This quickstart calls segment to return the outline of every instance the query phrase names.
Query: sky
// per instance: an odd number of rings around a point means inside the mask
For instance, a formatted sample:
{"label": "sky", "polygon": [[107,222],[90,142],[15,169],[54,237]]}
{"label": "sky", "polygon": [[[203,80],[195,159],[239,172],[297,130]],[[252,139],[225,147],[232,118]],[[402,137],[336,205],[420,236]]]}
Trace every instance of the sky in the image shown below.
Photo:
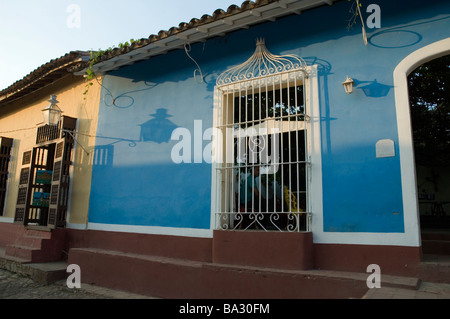
{"label": "sky", "polygon": [[193,18],[200,18],[205,14],[211,15],[215,10],[220,8],[225,10],[232,4],[241,5],[244,0],[0,0],[0,90],[8,87],[42,65],[71,51],[105,49],[133,39],[147,38],[152,34],[156,34],[161,30],[168,30],[173,26],[177,26],[182,22],[188,22]]}

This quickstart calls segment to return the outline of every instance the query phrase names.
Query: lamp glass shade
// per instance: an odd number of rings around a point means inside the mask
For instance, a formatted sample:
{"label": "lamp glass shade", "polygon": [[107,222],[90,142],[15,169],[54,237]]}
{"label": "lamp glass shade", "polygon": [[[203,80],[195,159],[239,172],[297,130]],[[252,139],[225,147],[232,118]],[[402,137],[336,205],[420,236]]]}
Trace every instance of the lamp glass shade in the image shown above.
{"label": "lamp glass shade", "polygon": [[46,125],[51,125],[55,126],[59,123],[61,116],[62,110],[55,104],[59,102],[56,100],[56,96],[52,95],[50,101],[49,99],[50,105],[45,108],[42,110],[44,123]]}
{"label": "lamp glass shade", "polygon": [[342,83],[344,87],[345,91],[347,94],[351,94],[353,92],[353,88],[354,82],[352,79],[347,76],[347,77],[346,81]]}

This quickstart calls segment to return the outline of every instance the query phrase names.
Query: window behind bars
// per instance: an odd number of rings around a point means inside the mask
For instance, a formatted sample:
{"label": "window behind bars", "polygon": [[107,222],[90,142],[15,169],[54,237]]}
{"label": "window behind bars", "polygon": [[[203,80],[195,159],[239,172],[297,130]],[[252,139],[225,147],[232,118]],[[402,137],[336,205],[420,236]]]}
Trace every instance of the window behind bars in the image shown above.
{"label": "window behind bars", "polygon": [[307,149],[307,126],[308,116],[305,111],[304,72],[295,71],[226,85],[219,88],[219,101],[220,113],[218,127],[222,141],[220,146],[221,160],[216,166],[217,181],[215,213],[217,229],[281,231],[309,231],[310,223],[308,177],[309,167]]}

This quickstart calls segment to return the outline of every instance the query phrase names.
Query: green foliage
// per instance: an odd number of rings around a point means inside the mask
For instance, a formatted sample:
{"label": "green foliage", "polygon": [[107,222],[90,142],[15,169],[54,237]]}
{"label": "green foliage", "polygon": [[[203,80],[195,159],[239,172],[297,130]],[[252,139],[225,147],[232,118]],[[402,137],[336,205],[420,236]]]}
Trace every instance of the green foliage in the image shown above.
{"label": "green foliage", "polygon": [[420,66],[410,74],[408,79],[413,133],[416,162],[421,165],[428,166],[446,166],[450,165],[450,54],[441,58],[433,60]]}
{"label": "green foliage", "polygon": [[359,16],[360,18],[361,13],[360,9],[362,6],[362,5],[359,0],[347,0],[348,2],[352,2],[349,12],[351,15],[351,17],[346,21],[348,22],[347,27],[348,30],[352,29],[352,27],[358,22],[356,22]]}
{"label": "green foliage", "polygon": [[[84,98],[84,100],[86,100],[86,96],[89,90],[90,86],[92,86],[93,85],[92,80],[96,78],[96,74],[94,70],[94,65],[100,61],[101,57],[107,54],[115,49],[116,47],[109,47],[108,49],[104,50],[100,49],[96,51],[91,51],[90,53],[90,57],[87,69],[86,70],[86,80],[85,91],[83,92]],[[128,40],[130,41],[119,43],[117,47],[120,48],[118,49],[123,49],[128,47],[132,45],[137,41],[133,39]]]}

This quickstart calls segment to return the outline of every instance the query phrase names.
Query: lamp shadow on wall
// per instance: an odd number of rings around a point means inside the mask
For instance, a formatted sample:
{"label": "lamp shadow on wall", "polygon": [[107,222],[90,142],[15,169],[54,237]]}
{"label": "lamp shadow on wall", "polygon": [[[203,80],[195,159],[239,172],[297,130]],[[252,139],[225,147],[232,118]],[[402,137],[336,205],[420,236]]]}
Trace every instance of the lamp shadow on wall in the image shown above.
{"label": "lamp shadow on wall", "polygon": [[158,144],[167,143],[171,140],[172,132],[179,126],[168,119],[173,115],[168,114],[168,110],[164,108],[158,108],[154,114],[149,114],[153,118],[141,124],[137,124],[140,126],[140,134],[138,139],[127,139],[109,136],[97,136],[97,140],[112,141],[108,143],[110,144],[96,145],[93,153],[92,164],[95,166],[112,166],[114,157],[114,148],[115,144],[124,142],[128,144],[129,147],[136,147],[138,143],[153,142]]}
{"label": "lamp shadow on wall", "polygon": [[159,144],[169,142],[171,138],[172,133],[178,126],[167,118],[173,117],[167,113],[167,109],[163,108],[158,108],[154,114],[149,114],[154,118],[145,122],[146,123],[138,124],[141,128],[140,133],[140,142],[149,142],[147,141],[155,142]]}
{"label": "lamp shadow on wall", "polygon": [[360,89],[364,92],[365,96],[368,97],[377,98],[387,96],[387,95],[393,86],[380,83],[375,79],[372,81],[362,81],[355,79],[354,80],[355,84],[355,88]]}

